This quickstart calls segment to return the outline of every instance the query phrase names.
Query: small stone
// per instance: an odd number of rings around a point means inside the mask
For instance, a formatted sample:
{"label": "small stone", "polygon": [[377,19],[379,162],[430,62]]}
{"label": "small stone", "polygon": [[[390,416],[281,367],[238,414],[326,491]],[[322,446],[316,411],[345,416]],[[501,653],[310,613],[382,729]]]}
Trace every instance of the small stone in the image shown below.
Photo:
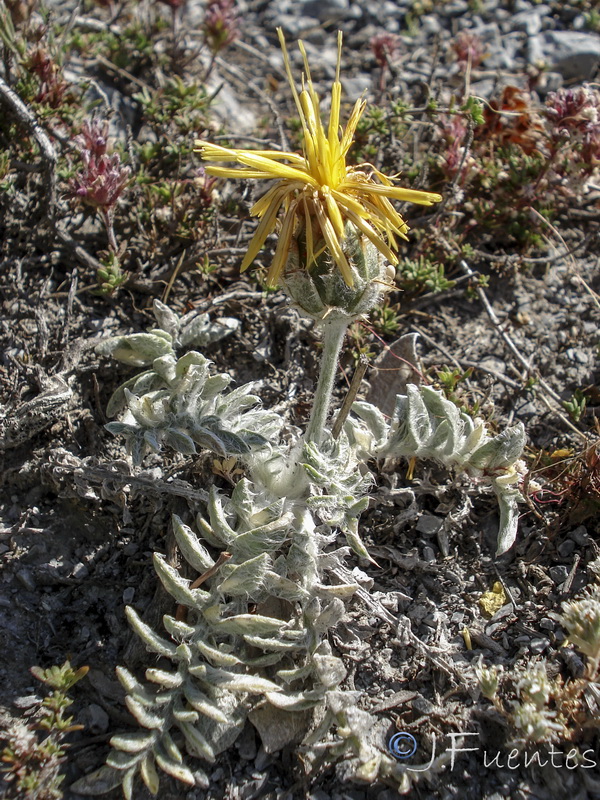
{"label": "small stone", "polygon": [[423,558],[426,562],[431,563],[435,562],[436,557],[433,548],[429,546],[425,546],[423,549]]}
{"label": "small stone", "polygon": [[321,789],[317,789],[317,790],[313,792],[308,796],[308,800],[330,800],[330,795],[329,795]]}
{"label": "small stone", "polygon": [[549,573],[551,578],[555,584],[559,585],[563,583],[567,579],[569,572],[568,568],[563,565],[556,565],[549,568]]}
{"label": "small stone", "polygon": [[122,597],[124,605],[130,605],[133,601],[135,594],[135,587],[127,587],[123,592]]}
{"label": "small stone", "polygon": [[434,535],[439,531],[443,524],[443,519],[430,515],[422,515],[418,521],[416,527],[417,531],[426,535]]}
{"label": "small stone", "polygon": [[586,528],[582,525],[573,530],[569,535],[569,538],[573,540],[576,544],[580,546],[584,546],[589,545],[591,541],[588,533]]}
{"label": "small stone", "polygon": [[551,619],[547,617],[543,617],[539,623],[539,627],[545,630],[553,631],[556,627],[556,623]]}
{"label": "small stone", "polygon": [[442,30],[442,26],[437,15],[428,14],[420,17],[420,27],[423,32],[428,35],[438,35]]}
{"label": "small stone", "polygon": [[15,698],[12,704],[17,708],[24,710],[34,707],[40,703],[40,698],[35,695],[28,695]]}
{"label": "small stone", "polygon": [[565,558],[571,555],[575,549],[576,545],[572,539],[566,539],[558,545],[557,550],[558,554],[563,558]]}
{"label": "small stone", "polygon": [[546,637],[533,638],[529,644],[529,649],[532,654],[540,654],[550,645],[550,641]]}
{"label": "small stone", "polygon": [[529,39],[529,59],[532,64],[532,58],[543,61],[554,71],[559,72],[565,80],[573,81],[578,80],[589,80],[592,76],[600,58],[600,38],[597,34],[572,31],[547,31]]}
{"label": "small stone", "polygon": [[253,727],[247,725],[236,742],[236,747],[241,758],[248,761],[253,761],[257,755],[257,744],[255,731]]}
{"label": "small stone", "polygon": [[26,590],[33,592],[36,588],[36,583],[30,570],[26,568],[22,568],[16,572],[16,577],[19,582],[23,585]]}
{"label": "small stone", "polygon": [[513,30],[517,30],[525,32],[528,36],[533,36],[539,33],[542,29],[542,21],[540,16],[537,12],[537,8],[530,10],[524,11],[514,15],[511,21],[511,26]]}
{"label": "small stone", "polygon": [[588,364],[588,354],[584,351],[578,348],[568,348],[566,351],[566,355],[568,359],[576,363],[583,364]]}
{"label": "small stone", "polygon": [[300,13],[317,19],[322,22],[327,21],[333,21],[339,19],[344,18],[349,8],[349,0],[301,0],[301,4]]}
{"label": "small stone", "polygon": [[108,729],[110,723],[108,715],[104,709],[97,704],[92,703],[83,710],[80,715],[81,722],[90,733],[94,735],[104,734]]}
{"label": "small stone", "polygon": [[260,771],[264,769],[273,762],[273,758],[271,754],[266,751],[262,745],[259,751],[255,760],[255,769]]}
{"label": "small stone", "polygon": [[81,561],[74,566],[70,576],[78,580],[83,580],[89,576],[89,570]]}

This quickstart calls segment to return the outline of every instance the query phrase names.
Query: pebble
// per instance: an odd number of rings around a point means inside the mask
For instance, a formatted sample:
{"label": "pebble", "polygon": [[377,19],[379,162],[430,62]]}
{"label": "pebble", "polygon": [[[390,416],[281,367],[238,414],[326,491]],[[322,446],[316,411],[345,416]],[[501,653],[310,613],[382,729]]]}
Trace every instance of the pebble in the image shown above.
{"label": "pebble", "polygon": [[549,573],[551,578],[555,584],[559,585],[563,583],[568,577],[569,571],[567,567],[563,565],[556,565],[549,568]]}
{"label": "pebble", "polygon": [[550,642],[546,637],[542,637],[532,639],[529,645],[529,649],[531,653],[535,655],[540,654],[550,646]]}
{"label": "pebble", "polygon": [[16,572],[16,576],[17,580],[21,583],[26,590],[33,592],[36,588],[36,583],[33,577],[31,570],[26,568],[22,568]]}
{"label": "pebble", "polygon": [[591,79],[600,57],[600,37],[596,34],[573,31],[545,31],[529,39],[529,46],[528,59],[531,64],[544,63],[553,70],[560,73],[566,81],[582,81]]}
{"label": "pebble", "polygon": [[571,539],[566,539],[558,545],[557,550],[559,557],[566,558],[572,554],[576,546],[575,542]]}
{"label": "pebble", "polygon": [[36,695],[29,695],[25,696],[18,697],[13,700],[13,705],[17,708],[24,710],[34,707],[40,703],[40,698]]}
{"label": "pebble", "polygon": [[443,524],[443,519],[441,518],[430,515],[424,515],[419,518],[416,526],[416,530],[421,533],[428,535],[434,535],[439,531]]}
{"label": "pebble", "polygon": [[423,549],[423,559],[429,563],[435,562],[436,558],[435,552],[433,548],[429,546],[425,546]]}
{"label": "pebble", "polygon": [[571,539],[579,546],[585,546],[590,544],[590,538],[587,531],[586,527],[582,525],[570,532],[569,537]]}
{"label": "pebble", "polygon": [[70,576],[78,580],[83,580],[89,576],[89,571],[87,567],[81,561],[74,566]]}
{"label": "pebble", "polygon": [[135,587],[127,587],[123,592],[122,597],[124,605],[130,605],[133,601],[135,594]]}
{"label": "pebble", "polygon": [[92,703],[84,709],[79,716],[81,722],[89,733],[96,735],[103,734],[108,730],[110,722],[109,717],[105,710],[97,704]]}

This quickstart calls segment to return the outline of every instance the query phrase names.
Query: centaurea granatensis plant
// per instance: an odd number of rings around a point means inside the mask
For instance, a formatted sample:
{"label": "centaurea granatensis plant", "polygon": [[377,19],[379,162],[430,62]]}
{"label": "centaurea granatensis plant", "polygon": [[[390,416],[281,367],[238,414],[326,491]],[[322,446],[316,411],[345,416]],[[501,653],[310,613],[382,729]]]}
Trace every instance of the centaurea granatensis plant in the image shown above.
{"label": "centaurea granatensis plant", "polygon": [[[281,32],[286,67],[304,134],[304,154],[230,149],[202,141],[198,143],[204,160],[238,163],[242,168],[207,166],[211,176],[275,180],[251,211],[260,221],[241,268],[248,268],[283,217],[268,282],[281,285],[298,310],[312,318],[324,336],[321,371],[306,431],[286,430],[280,414],[261,408],[256,383],[229,389],[230,375],[215,374],[199,351],[177,352],[231,332],[192,313],[180,321],[162,303],[154,303],[158,327],[147,333],[109,339],[101,351],[146,370],[128,381],[111,400],[108,413],[122,416],[108,428],[124,438],[135,464],[149,452],[160,453],[165,447],[190,456],[205,448],[223,458],[235,457],[244,473],[229,496],[213,486],[208,488],[205,505],[193,522],[173,517],[173,533],[182,556],[199,577],[187,580],[159,553],[153,558],[157,575],[174,602],[163,620],[165,632],[157,635],[132,608],[127,609],[128,622],[153,655],[143,683],[127,669],[118,670],[128,706],[141,730],[112,737],[113,751],[100,777],[108,788],[121,781],[126,798],[132,797],[134,779],[139,775],[153,795],[159,791],[158,768],[188,785],[208,785],[208,776],[183,753],[211,764],[233,742],[249,720],[270,748],[268,732],[277,726],[279,746],[302,744],[304,764],[337,761],[341,775],[368,783],[384,780],[407,792],[416,775],[386,752],[382,731],[368,711],[358,707],[359,693],[345,690],[346,666],[331,646],[328,635],[346,614],[346,605],[359,589],[360,570],[349,571],[346,564],[351,552],[369,560],[358,523],[369,502],[368,490],[374,479],[366,464],[375,459],[420,458],[433,460],[494,490],[500,502],[501,524],[498,551],[503,553],[515,540],[523,432],[520,425],[492,437],[482,422],[470,419],[436,390],[410,387],[406,396],[399,396],[390,421],[373,405],[360,401],[335,438],[329,424],[331,399],[339,355],[349,323],[368,314],[389,287],[398,258],[396,238],[409,230],[391,200],[430,205],[442,199],[437,194],[398,187],[373,166],[348,166],[346,159],[365,102],[359,99],[344,130],[340,131],[340,79],[341,39],[328,128],[320,120],[320,104],[306,60],[302,92],[297,93]],[[91,777],[75,786],[78,793],[99,793]],[[340,534],[346,543],[335,547]]]}

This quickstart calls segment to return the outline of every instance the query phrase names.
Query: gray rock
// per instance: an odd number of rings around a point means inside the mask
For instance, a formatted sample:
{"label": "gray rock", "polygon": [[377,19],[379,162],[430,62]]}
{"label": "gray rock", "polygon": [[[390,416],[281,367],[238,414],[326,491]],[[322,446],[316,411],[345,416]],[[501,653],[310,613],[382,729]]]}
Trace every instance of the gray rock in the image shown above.
{"label": "gray rock", "polygon": [[529,36],[534,36],[542,31],[542,21],[541,16],[538,12],[539,6],[534,9],[520,12],[513,16],[510,23],[513,30],[523,31]]}
{"label": "gray rock", "polygon": [[422,16],[419,21],[422,30],[425,34],[432,35],[436,35],[441,32],[443,28],[437,15],[430,14]]}
{"label": "gray rock", "polygon": [[429,563],[433,563],[435,560],[435,552],[432,547],[426,545],[423,549],[423,559]]}
{"label": "gray rock", "polygon": [[218,80],[218,83],[211,82],[209,90],[213,90],[223,82],[223,85],[211,107],[215,115],[226,127],[239,133],[255,133],[257,126],[257,121],[256,116],[249,103],[240,101],[232,89],[228,86],[227,81],[220,78],[213,78],[213,81]]}
{"label": "gray rock", "polygon": [[308,31],[318,29],[320,25],[319,20],[313,17],[301,16],[296,13],[284,14],[286,13],[278,13],[272,23],[277,27],[281,27],[288,36],[296,39],[305,37]]}
{"label": "gray rock", "polygon": [[455,17],[462,16],[469,13],[469,8],[467,0],[451,0],[451,2],[443,5],[442,9],[439,10],[447,17]]}
{"label": "gray rock", "polygon": [[560,73],[565,80],[587,80],[591,78],[600,59],[600,38],[597,34],[569,31],[546,31],[529,39],[529,46],[528,59],[530,63],[543,62],[553,70]]}
{"label": "gray rock", "polygon": [[541,637],[532,639],[529,645],[529,649],[532,654],[540,654],[550,645],[550,641],[543,637]]}
{"label": "gray rock", "polygon": [[560,543],[557,548],[558,554],[563,558],[570,556],[573,552],[576,546],[574,541],[570,539],[566,539],[566,540]]}
{"label": "gray rock", "polygon": [[589,535],[585,526],[581,525],[575,529],[569,534],[569,538],[573,540],[577,545],[581,546],[585,546],[590,544],[590,539]]}
{"label": "gray rock", "polygon": [[135,587],[128,587],[123,591],[122,598],[124,605],[130,605],[134,599],[135,593]]}
{"label": "gray rock", "polygon": [[576,363],[583,364],[587,364],[589,359],[588,358],[588,354],[584,351],[578,348],[570,348],[566,350],[566,355],[568,359]]}
{"label": "gray rock", "polygon": [[85,727],[91,734],[96,735],[103,734],[108,730],[110,722],[108,715],[104,709],[96,703],[92,703],[83,710],[80,715],[80,720]]}
{"label": "gray rock", "polygon": [[32,574],[31,570],[27,568],[22,568],[16,572],[16,578],[22,585],[26,590],[33,592],[36,588],[36,583]]}
{"label": "gray rock", "polygon": [[345,77],[342,75],[341,79],[344,95],[344,99],[351,104],[361,97],[365,91],[369,91],[371,87],[371,76],[364,74],[353,77]]}
{"label": "gray rock", "polygon": [[569,572],[568,568],[563,565],[557,565],[550,567],[549,572],[550,576],[554,583],[558,585],[562,583],[567,579]]}
{"label": "gray rock", "polygon": [[302,16],[306,15],[317,19],[321,22],[338,20],[345,17],[350,5],[349,0],[301,0],[299,12]]}
{"label": "gray rock", "polygon": [[388,18],[401,18],[404,14],[404,10],[402,7],[404,4],[400,2],[391,2],[391,0],[387,0],[383,4],[381,11],[382,16]]}
{"label": "gray rock", "polygon": [[439,531],[443,524],[443,519],[437,517],[432,515],[422,515],[418,521],[416,527],[417,531],[426,535],[434,535]]}

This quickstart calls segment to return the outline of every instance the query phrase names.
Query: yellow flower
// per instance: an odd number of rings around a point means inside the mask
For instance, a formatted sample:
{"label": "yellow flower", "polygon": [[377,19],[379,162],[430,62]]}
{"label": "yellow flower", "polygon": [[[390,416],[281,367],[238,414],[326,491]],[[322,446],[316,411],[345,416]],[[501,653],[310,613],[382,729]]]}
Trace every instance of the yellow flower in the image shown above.
{"label": "yellow flower", "polygon": [[320,115],[320,100],[314,88],[303,42],[298,42],[304,61],[305,73],[300,94],[296,90],[283,34],[281,28],[277,30],[283,53],[286,71],[303,129],[303,155],[287,152],[232,149],[198,140],[196,144],[204,160],[241,164],[242,169],[210,165],[205,171],[212,176],[231,178],[279,179],[252,207],[251,214],[258,217],[260,221],[241,266],[242,271],[248,268],[275,227],[281,208],[283,214],[277,247],[267,280],[269,285],[275,285],[283,272],[293,237],[303,231],[306,244],[306,269],[327,248],[349,287],[353,285],[352,273],[343,247],[345,222],[349,221],[393,264],[398,264],[396,237],[406,238],[408,227],[390,201],[394,199],[428,206],[442,199],[439,194],[396,187],[388,177],[371,165],[347,166],[346,159],[359,121],[367,102],[361,98],[355,104],[345,129],[340,128],[341,82],[340,73],[342,33],[338,31],[338,53],[336,75],[331,92],[331,107],[328,128],[324,128]]}

